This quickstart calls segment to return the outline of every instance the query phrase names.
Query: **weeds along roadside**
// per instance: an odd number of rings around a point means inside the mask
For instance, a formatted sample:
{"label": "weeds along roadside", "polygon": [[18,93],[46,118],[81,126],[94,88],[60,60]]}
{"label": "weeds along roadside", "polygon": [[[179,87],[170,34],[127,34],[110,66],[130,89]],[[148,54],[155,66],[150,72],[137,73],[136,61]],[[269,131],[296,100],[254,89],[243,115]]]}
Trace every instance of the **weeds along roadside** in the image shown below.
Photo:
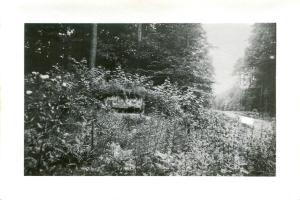
{"label": "weeds along roadside", "polygon": [[[106,71],[100,68],[90,70],[78,64],[74,71],[65,73],[53,71],[46,75],[42,75],[36,72],[25,77],[25,175],[214,175],[275,175],[275,132],[267,128],[261,130],[263,137],[256,137],[257,134],[248,128],[243,126],[236,120],[202,107],[201,103],[205,99],[194,96],[192,89],[183,92],[167,80],[164,84],[155,87],[147,77],[126,74],[121,68],[114,72]],[[147,117],[137,117],[123,116],[113,112],[103,104],[103,99],[110,95],[123,94],[126,99],[127,91],[131,92],[134,96],[143,97],[148,104],[146,111]],[[114,79],[107,80],[107,76]]]}

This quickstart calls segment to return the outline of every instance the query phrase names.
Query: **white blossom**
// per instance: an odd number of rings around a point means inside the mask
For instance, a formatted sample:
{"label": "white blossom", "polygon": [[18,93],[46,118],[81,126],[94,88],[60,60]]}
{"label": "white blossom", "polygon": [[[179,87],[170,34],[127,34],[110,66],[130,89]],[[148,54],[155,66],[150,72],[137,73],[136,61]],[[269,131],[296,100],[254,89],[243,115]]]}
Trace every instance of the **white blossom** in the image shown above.
{"label": "white blossom", "polygon": [[43,79],[48,79],[49,77],[49,75],[42,75],[41,73],[40,78]]}
{"label": "white blossom", "polygon": [[26,92],[27,96],[28,95],[32,94],[32,91],[28,90]]}

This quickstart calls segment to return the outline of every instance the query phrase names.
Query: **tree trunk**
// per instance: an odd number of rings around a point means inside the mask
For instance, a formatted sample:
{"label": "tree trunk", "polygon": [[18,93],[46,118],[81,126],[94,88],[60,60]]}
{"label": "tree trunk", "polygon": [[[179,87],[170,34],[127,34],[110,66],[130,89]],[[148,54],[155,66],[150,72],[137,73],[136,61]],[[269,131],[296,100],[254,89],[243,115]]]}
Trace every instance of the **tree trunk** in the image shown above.
{"label": "tree trunk", "polygon": [[142,24],[138,24],[138,42],[139,44],[142,40]]}
{"label": "tree trunk", "polygon": [[263,104],[263,94],[264,86],[263,83],[260,89],[260,107],[261,117],[263,117],[263,111],[264,113]]}
{"label": "tree trunk", "polygon": [[[90,60],[89,64],[90,68],[96,67],[95,66],[96,62],[97,44],[97,24],[92,24],[91,38],[90,51]],[[92,121],[91,139],[91,150],[93,150],[94,146],[94,125],[95,117],[94,115]],[[95,115],[95,110],[93,110],[94,114]]]}
{"label": "tree trunk", "polygon": [[186,33],[186,46],[188,49],[189,45],[189,36],[187,31]]}
{"label": "tree trunk", "polygon": [[91,137],[91,150],[95,149],[94,148],[94,120],[92,120],[92,124]]}
{"label": "tree trunk", "polygon": [[96,59],[97,47],[97,24],[92,24],[91,38],[90,51],[90,68],[94,67],[96,63]]}

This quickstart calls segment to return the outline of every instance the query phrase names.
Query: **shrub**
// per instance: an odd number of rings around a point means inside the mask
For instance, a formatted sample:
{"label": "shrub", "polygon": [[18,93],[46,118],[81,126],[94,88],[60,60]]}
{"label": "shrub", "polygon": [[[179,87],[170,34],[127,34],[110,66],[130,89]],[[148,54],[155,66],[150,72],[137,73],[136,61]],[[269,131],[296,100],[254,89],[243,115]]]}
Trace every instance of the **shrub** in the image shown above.
{"label": "shrub", "polygon": [[[238,120],[229,118],[214,111],[204,108],[204,97],[197,95],[193,87],[181,89],[167,79],[163,84],[154,86],[149,77],[126,73],[120,67],[115,71],[107,71],[100,67],[90,69],[83,63],[74,62],[73,72],[64,72],[57,68],[45,74],[40,74],[36,72],[26,75],[25,80],[25,175],[215,175],[275,175],[275,130],[267,126],[262,129],[250,129],[241,125]],[[107,107],[103,101],[106,97],[117,95],[122,98],[137,97],[142,97],[146,103],[146,116],[140,115],[126,115],[114,112]]]}

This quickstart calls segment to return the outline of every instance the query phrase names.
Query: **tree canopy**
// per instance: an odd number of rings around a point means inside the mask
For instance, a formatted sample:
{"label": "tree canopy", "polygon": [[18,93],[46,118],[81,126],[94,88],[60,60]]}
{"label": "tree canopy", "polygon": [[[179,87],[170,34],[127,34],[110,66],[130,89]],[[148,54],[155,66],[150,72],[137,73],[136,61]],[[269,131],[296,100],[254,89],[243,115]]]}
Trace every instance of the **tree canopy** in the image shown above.
{"label": "tree canopy", "polygon": [[[98,24],[97,29],[97,48],[95,65],[104,67],[109,70],[113,70],[120,66],[127,72],[140,74],[152,77],[154,84],[162,84],[167,78],[173,83],[177,83],[180,88],[184,90],[187,87],[193,87],[196,95],[206,97],[206,104],[209,105],[212,91],[213,75],[213,68],[208,55],[209,45],[207,41],[205,32],[200,24]],[[70,71],[72,59],[90,61],[90,43],[93,33],[91,24],[26,24],[25,33],[25,71],[30,72],[34,71],[45,72],[51,69],[55,65]]]}
{"label": "tree canopy", "polygon": [[249,111],[256,110],[262,113],[267,113],[271,115],[275,115],[276,109],[276,84],[275,86],[276,78],[276,24],[268,23],[253,24],[252,34],[249,40],[249,45],[245,52],[244,57],[237,60],[235,67],[234,74],[240,76],[239,83],[235,84],[240,86],[240,88],[234,87],[224,95],[224,98],[219,98],[217,101],[217,105],[226,109],[241,110],[245,110]]}

